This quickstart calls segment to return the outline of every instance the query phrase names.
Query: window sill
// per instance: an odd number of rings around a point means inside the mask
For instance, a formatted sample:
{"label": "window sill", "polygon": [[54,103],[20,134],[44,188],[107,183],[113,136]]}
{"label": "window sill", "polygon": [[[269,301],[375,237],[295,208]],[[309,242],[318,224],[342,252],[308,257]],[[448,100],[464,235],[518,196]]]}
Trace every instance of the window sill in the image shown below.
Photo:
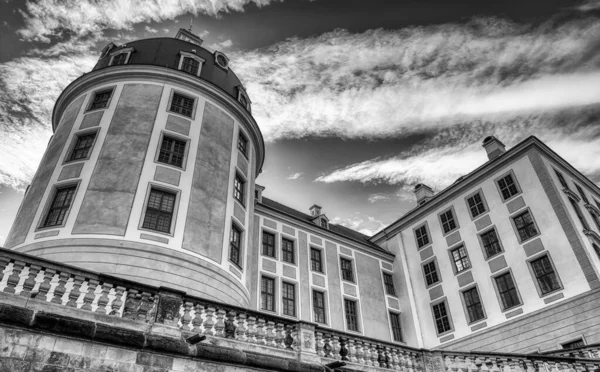
{"label": "window sill", "polygon": [[168,110],[167,111],[168,113],[179,116],[188,120],[194,120],[193,113],[191,116],[187,116],[183,114],[174,111]]}
{"label": "window sill", "polygon": [[141,227],[139,227],[138,230],[141,231],[167,236],[172,237],[174,236],[174,233],[168,233],[157,230],[150,229]]}
{"label": "window sill", "polygon": [[519,243],[520,244],[522,245],[541,235],[540,233],[539,233],[535,235],[527,238],[528,239],[522,240],[520,240]]}
{"label": "window sill", "polygon": [[349,284],[356,285],[356,282],[355,281],[351,281],[346,279],[342,279],[342,282],[351,283]]}
{"label": "window sill", "polygon": [[487,316],[486,316],[482,318],[472,322],[468,322],[467,325],[469,326],[473,326],[483,322],[487,320]]}
{"label": "window sill", "polygon": [[473,222],[482,218],[489,214],[490,211],[489,210],[485,210],[487,211],[481,213],[476,216],[473,216],[469,213]]}
{"label": "window sill", "polygon": [[429,243],[421,247],[416,248],[419,250],[417,251],[420,251],[427,248],[432,246],[432,242]]}
{"label": "window sill", "polygon": [[523,303],[519,304],[509,308],[503,309],[500,311],[503,313],[509,312],[517,309],[523,306]]}
{"label": "window sill", "polygon": [[561,285],[561,287],[551,291],[543,294],[540,292],[539,291],[539,296],[540,298],[544,298],[551,295],[554,295],[564,290],[564,289]]}
{"label": "window sill", "polygon": [[235,267],[243,272],[243,268],[237,263],[230,259],[228,259],[229,263],[233,264]]}
{"label": "window sill", "polygon": [[449,235],[450,235],[455,232],[459,230],[460,228],[460,226],[457,226],[457,227],[445,233],[443,233],[443,237],[445,238]]}
{"label": "window sill", "polygon": [[425,282],[426,286],[426,290],[427,288],[428,290],[438,285],[441,285],[442,283],[441,279],[440,281],[438,281],[429,285],[426,284],[426,282]]}
{"label": "window sill", "polygon": [[241,208],[243,208],[245,212],[246,208],[246,207],[244,203],[234,197],[234,201],[238,203],[236,204],[239,204]]}
{"label": "window sill", "polygon": [[53,229],[57,229],[64,228],[66,224],[60,224],[62,225],[57,225],[49,226],[39,227],[34,230],[34,233],[45,231],[48,231]]}
{"label": "window sill", "polygon": [[180,171],[185,171],[185,168],[182,166],[177,166],[172,164],[161,162],[157,160],[153,162],[155,163],[155,164],[166,167],[171,168],[174,170]]}
{"label": "window sill", "polygon": [[238,148],[237,149],[239,154],[241,154],[248,162],[249,160],[249,156]]}
{"label": "window sill", "polygon": [[105,107],[99,108],[90,109],[86,109],[88,110],[84,111],[84,115],[90,113],[102,110],[105,110],[109,108],[109,106]]}
{"label": "window sill", "polygon": [[455,330],[453,329],[451,329],[442,333],[437,333],[437,329],[436,331],[437,337],[440,338],[448,335],[453,333]]}
{"label": "window sill", "polygon": [[472,270],[472,267],[469,268],[465,269],[464,269],[460,271],[456,271],[454,272],[454,276],[457,276]]}
{"label": "window sill", "polygon": [[517,193],[506,199],[503,199],[502,202],[505,203],[506,203],[514,199],[518,196],[522,194],[521,190],[520,192]]}
{"label": "window sill", "polygon": [[277,260],[277,257],[276,256],[272,256],[265,254],[261,253],[261,255],[262,257],[272,259]]}
{"label": "window sill", "polygon": [[490,260],[496,258],[505,253],[505,251],[501,251],[497,253],[488,257],[484,257],[485,261],[489,261]]}

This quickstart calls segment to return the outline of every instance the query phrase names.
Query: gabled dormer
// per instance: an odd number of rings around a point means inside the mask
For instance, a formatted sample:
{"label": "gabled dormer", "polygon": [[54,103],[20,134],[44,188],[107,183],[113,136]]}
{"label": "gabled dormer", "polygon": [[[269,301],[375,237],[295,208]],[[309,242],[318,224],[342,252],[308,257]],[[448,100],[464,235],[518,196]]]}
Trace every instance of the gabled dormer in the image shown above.
{"label": "gabled dormer", "polygon": [[319,206],[315,204],[315,205],[311,206],[309,210],[310,210],[310,214],[312,218],[313,223],[314,223],[319,226],[324,228],[327,229],[329,228],[329,221],[326,215],[321,212],[322,208]]}

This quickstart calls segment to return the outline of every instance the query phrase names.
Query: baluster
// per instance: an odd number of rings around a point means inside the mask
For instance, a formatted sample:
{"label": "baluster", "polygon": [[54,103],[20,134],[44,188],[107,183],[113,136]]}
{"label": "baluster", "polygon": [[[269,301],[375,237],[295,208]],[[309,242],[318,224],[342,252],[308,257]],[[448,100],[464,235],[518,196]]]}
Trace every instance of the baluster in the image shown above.
{"label": "baluster", "polygon": [[331,340],[331,334],[324,334],[323,339],[324,345],[323,349],[324,353],[324,356],[328,358],[333,358],[333,348]]}
{"label": "baluster", "polygon": [[276,323],[276,328],[275,343],[277,348],[285,348],[285,346],[283,342],[285,337],[284,334],[284,325],[280,323]]}
{"label": "baluster", "polygon": [[71,290],[68,295],[69,300],[68,301],[66,305],[66,306],[71,307],[77,308],[77,301],[79,298],[81,294],[80,288],[82,285],[85,278],[80,276],[74,276],[73,281],[73,286]]}
{"label": "baluster", "polygon": [[398,352],[398,364],[400,368],[401,371],[406,372],[407,372],[407,363],[406,358],[407,356],[405,351],[401,349],[399,349]]}
{"label": "baluster", "polygon": [[225,333],[224,332],[225,328],[225,324],[224,319],[226,314],[225,310],[221,309],[217,310],[217,321],[215,325],[216,335],[217,337],[221,337],[221,338],[225,337]]}
{"label": "baluster", "polygon": [[146,317],[146,322],[149,323],[154,323],[156,320],[157,313],[158,309],[159,295],[157,294],[152,295],[151,293],[149,300],[149,310]]}
{"label": "baluster", "polygon": [[379,362],[378,360],[379,356],[378,352],[377,347],[375,344],[371,343],[370,345],[371,365],[375,367],[377,367],[379,366]]}
{"label": "baluster", "polygon": [[399,360],[398,355],[398,350],[396,349],[390,349],[391,357],[391,368],[395,370],[400,370]]}
{"label": "baluster", "polygon": [[256,343],[255,336],[257,331],[256,330],[255,326],[256,320],[256,318],[251,316],[252,317],[248,317],[247,322],[248,326],[247,333],[247,342],[250,343]]}
{"label": "baluster", "polygon": [[20,275],[24,267],[25,267],[25,263],[20,261],[15,261],[13,264],[12,273],[7,280],[7,285],[3,292],[15,294],[16,292],[16,288],[20,281]]}
{"label": "baluster", "polygon": [[122,318],[129,319],[135,319],[137,316],[138,300],[136,299],[138,295],[139,291],[134,289],[129,289],[127,295],[123,312]]}
{"label": "baluster", "polygon": [[28,297],[30,296],[32,291],[36,284],[36,280],[35,280],[38,274],[41,269],[41,267],[36,265],[30,265],[28,269],[28,276],[24,282],[23,285],[23,289],[20,294],[21,296]]}
{"label": "baluster", "polygon": [[87,283],[87,291],[83,299],[84,304],[82,305],[81,309],[84,310],[91,311],[92,309],[92,304],[96,296],[95,291],[99,283],[98,281],[93,279],[89,279]]}
{"label": "baluster", "polygon": [[4,272],[7,268],[10,263],[10,259],[7,257],[0,257],[0,281],[1,283],[4,278]]}
{"label": "baluster", "polygon": [[235,339],[239,341],[246,341],[247,337],[246,336],[247,327],[245,326],[246,314],[240,313],[237,317],[237,327],[235,330]]}
{"label": "baluster", "polygon": [[138,310],[137,319],[141,321],[147,321],[147,316],[150,309],[151,304],[150,300],[151,294],[147,292],[142,292],[139,306]]}
{"label": "baluster", "polygon": [[392,361],[390,349],[389,347],[382,347],[382,349],[384,357],[385,367],[388,368],[393,368],[392,365]]}
{"label": "baluster", "polygon": [[58,280],[59,284],[55,287],[54,292],[54,298],[50,302],[58,304],[62,305],[62,298],[66,291],[66,284],[70,277],[70,274],[62,272],[60,272]]}
{"label": "baluster", "polygon": [[103,314],[107,314],[107,311],[106,306],[107,306],[109,302],[109,298],[108,296],[113,286],[112,284],[107,283],[103,282],[105,283],[102,283],[102,290],[98,299],[98,307],[96,308],[96,312]]}
{"label": "baluster", "polygon": [[266,346],[275,347],[276,347],[275,338],[276,336],[274,330],[275,324],[273,321],[269,321],[265,324],[267,329],[265,339],[266,337]]}
{"label": "baluster", "polygon": [[51,288],[51,282],[53,278],[57,271],[50,269],[44,269],[44,276],[43,280],[38,289],[38,293],[34,297],[43,301],[49,301],[52,299],[52,295],[49,292]]}
{"label": "baluster", "polygon": [[257,321],[256,340],[256,344],[259,345],[266,345],[266,341],[265,339],[266,335],[265,328],[265,320],[261,318],[260,317]]}
{"label": "baluster", "polygon": [[347,341],[348,356],[348,360],[351,362],[356,363],[358,359],[357,358],[356,352],[355,341],[350,338]]}
{"label": "baluster", "polygon": [[355,351],[354,353],[356,361],[355,362],[360,364],[364,364],[364,355],[362,342],[360,340],[356,340],[354,343],[354,347]]}
{"label": "baluster", "polygon": [[215,332],[213,329],[214,325],[215,327],[215,322],[213,318],[216,310],[212,307],[207,307],[206,310],[204,325],[204,334],[207,335],[211,335],[211,336],[215,334]]}
{"label": "baluster", "polygon": [[225,316],[227,317],[225,321],[224,322],[224,337],[234,339],[235,335],[236,327],[234,323],[234,319],[236,315],[236,313],[232,311],[231,311]]}
{"label": "baluster", "polygon": [[345,361],[349,361],[348,355],[349,353],[347,345],[348,339],[343,337],[341,337],[339,338],[340,348],[340,356],[341,360]]}
{"label": "baluster", "polygon": [[122,299],[126,288],[121,286],[117,286],[115,289],[115,297],[111,304],[112,309],[109,315],[118,316],[120,315],[119,312],[123,304],[123,300]]}
{"label": "baluster", "polygon": [[324,357],[324,350],[323,333],[321,332],[315,332],[315,346],[316,354],[321,357]]}
{"label": "baluster", "polygon": [[364,360],[364,364],[368,366],[372,366],[371,356],[370,345],[368,342],[363,342],[363,348]]}
{"label": "baluster", "polygon": [[376,345],[377,359],[377,365],[380,367],[385,368],[386,366],[385,358],[382,347],[378,345],[377,347]]}
{"label": "baluster", "polygon": [[284,341],[285,348],[289,350],[295,350],[295,346],[297,345],[296,338],[296,334],[295,327],[291,325],[287,325],[284,329],[285,334]]}
{"label": "baluster", "polygon": [[340,360],[341,358],[340,352],[341,348],[340,343],[340,339],[337,335],[333,335],[331,336],[332,348],[332,357],[337,360]]}
{"label": "baluster", "polygon": [[191,329],[190,324],[192,320],[191,311],[192,311],[193,303],[188,301],[185,301],[183,305],[183,310],[184,314],[181,318],[181,322],[182,324],[181,329],[185,331],[190,331]]}
{"label": "baluster", "polygon": [[199,334],[203,332],[202,331],[201,327],[203,322],[202,315],[204,310],[204,306],[200,304],[196,304],[195,309],[195,315],[192,321],[193,328],[192,331]]}

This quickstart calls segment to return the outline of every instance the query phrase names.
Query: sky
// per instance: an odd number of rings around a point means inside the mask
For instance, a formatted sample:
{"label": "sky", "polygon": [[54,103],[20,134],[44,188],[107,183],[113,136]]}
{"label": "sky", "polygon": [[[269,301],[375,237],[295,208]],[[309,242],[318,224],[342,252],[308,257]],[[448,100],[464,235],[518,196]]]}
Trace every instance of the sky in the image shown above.
{"label": "sky", "polygon": [[425,183],[438,192],[487,160],[481,141],[492,134],[510,147],[534,134],[595,182],[600,185],[600,0],[516,0],[494,1],[468,0],[184,0],[38,0],[14,1],[0,0],[0,241],[2,245],[51,135],[50,117],[54,103],[64,86],[91,69],[105,44],[154,37],[173,37],[179,28],[190,28],[204,39],[203,47],[224,52],[253,102],[253,114],[266,140],[266,161],[257,183],[266,187],[264,195],[307,213],[311,204],[320,204],[330,220],[370,235],[390,223],[415,206],[414,185]]}

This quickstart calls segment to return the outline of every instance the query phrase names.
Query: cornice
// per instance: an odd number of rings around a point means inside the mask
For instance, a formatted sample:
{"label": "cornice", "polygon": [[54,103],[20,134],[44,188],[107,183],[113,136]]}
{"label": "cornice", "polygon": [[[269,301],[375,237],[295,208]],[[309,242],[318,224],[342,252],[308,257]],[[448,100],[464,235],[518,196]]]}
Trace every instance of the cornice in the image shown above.
{"label": "cornice", "polygon": [[595,214],[599,219],[600,217],[600,209],[599,209],[595,206],[589,203],[585,203],[584,206],[590,213]]}
{"label": "cornice", "polygon": [[52,127],[54,132],[61,117],[68,104],[91,86],[123,80],[140,80],[161,83],[176,83],[200,92],[220,104],[245,127],[255,144],[257,150],[256,163],[257,175],[261,172],[264,161],[265,153],[264,139],[256,122],[250,113],[238,102],[220,88],[209,82],[181,71],[153,65],[136,65],[111,66],[85,74],[74,81],[65,88],[57,99],[52,115]]}
{"label": "cornice", "polygon": [[320,237],[324,239],[336,242],[338,244],[353,248],[363,253],[378,257],[389,262],[393,261],[395,256],[393,253],[389,252],[376,250],[354,239],[339,234],[330,230],[324,231],[317,226],[281,211],[269,207],[261,203],[255,203],[255,213],[275,219],[275,220],[284,221],[288,224],[296,226],[298,228]]}

